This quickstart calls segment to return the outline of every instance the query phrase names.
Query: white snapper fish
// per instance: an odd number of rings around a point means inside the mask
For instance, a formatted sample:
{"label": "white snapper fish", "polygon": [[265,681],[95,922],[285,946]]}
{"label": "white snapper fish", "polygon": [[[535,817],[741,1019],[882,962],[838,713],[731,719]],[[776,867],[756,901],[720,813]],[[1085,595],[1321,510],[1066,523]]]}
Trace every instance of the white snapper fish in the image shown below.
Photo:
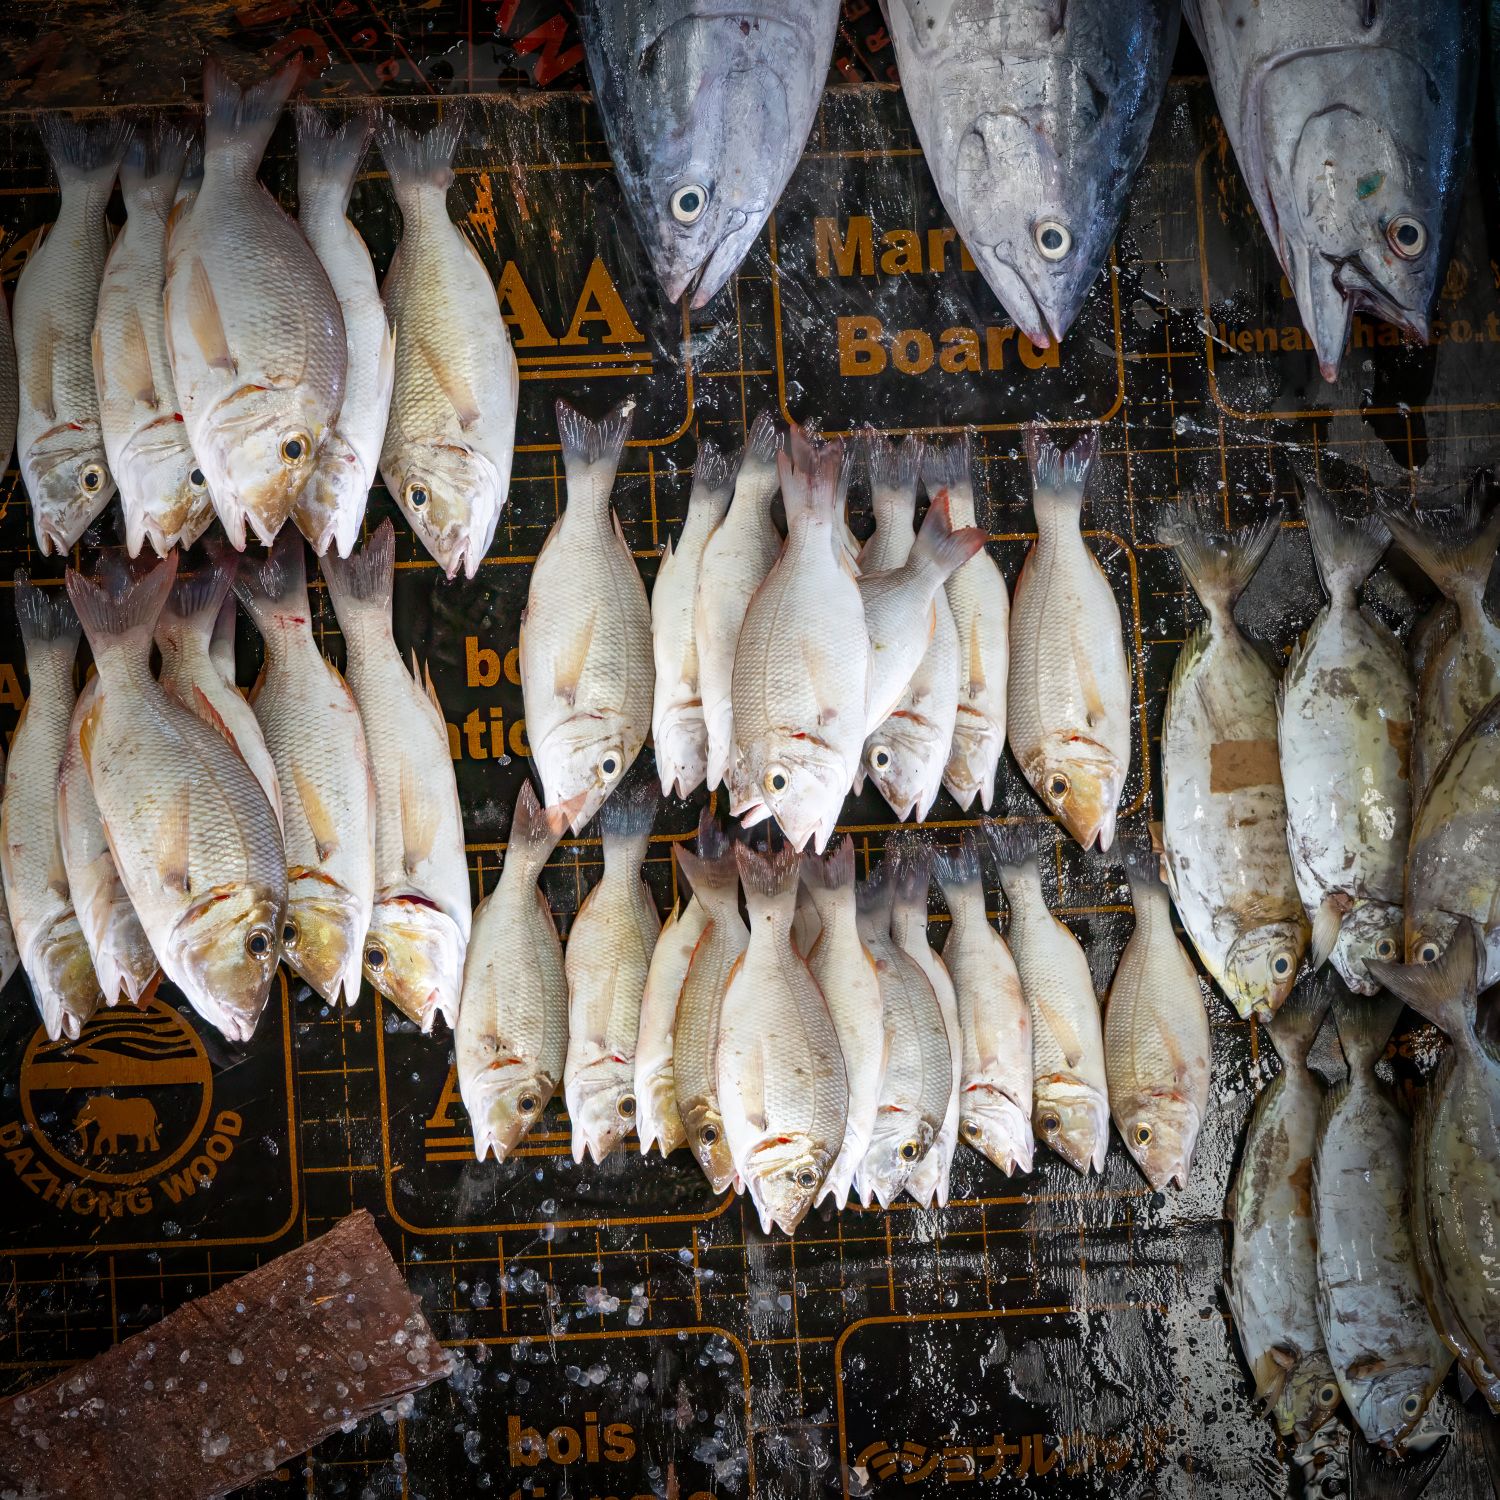
{"label": "white snapper fish", "polygon": [[676,1097],[674,1053],[678,1003],[695,948],[708,925],[708,912],[694,894],[680,910],[674,908],[661,928],[651,958],[641,1002],[640,1021],[635,1050],[635,1084],[637,1136],[641,1155],[657,1145],[664,1158],[687,1142]]}

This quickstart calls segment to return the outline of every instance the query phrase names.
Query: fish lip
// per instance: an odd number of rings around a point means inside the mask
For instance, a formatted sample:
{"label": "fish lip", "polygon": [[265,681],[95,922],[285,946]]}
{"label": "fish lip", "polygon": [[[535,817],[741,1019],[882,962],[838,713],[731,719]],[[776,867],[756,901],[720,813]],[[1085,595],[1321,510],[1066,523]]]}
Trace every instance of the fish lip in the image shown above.
{"label": "fish lip", "polygon": [[1014,266],[998,254],[993,246],[981,246],[985,279],[1016,327],[1040,350],[1062,341],[1050,315],[1040,303],[1028,282]]}

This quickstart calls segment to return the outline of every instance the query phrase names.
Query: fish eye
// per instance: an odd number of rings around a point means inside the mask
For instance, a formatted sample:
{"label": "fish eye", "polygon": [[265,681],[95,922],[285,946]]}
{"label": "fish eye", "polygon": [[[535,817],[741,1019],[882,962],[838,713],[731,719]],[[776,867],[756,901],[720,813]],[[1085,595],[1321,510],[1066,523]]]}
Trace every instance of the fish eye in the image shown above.
{"label": "fish eye", "polygon": [[1414,1392],[1406,1397],[1402,1403],[1402,1413],[1410,1418],[1416,1416],[1422,1407],[1422,1400],[1419,1394]]}
{"label": "fish eye", "polygon": [[872,768],[878,771],[882,771],[888,768],[892,762],[892,752],[886,747],[881,745],[872,748],[870,755],[870,761]]}
{"label": "fish eye", "polygon": [[1388,960],[1394,956],[1396,949],[1394,941],[1388,937],[1379,940],[1376,946],[1376,956],[1383,960]]}
{"label": "fish eye", "polygon": [[387,955],[385,949],[377,944],[369,944],[366,949],[364,955],[365,964],[370,970],[379,971],[384,967],[387,961]]}
{"label": "fish eye", "polygon": [[1410,215],[1402,215],[1392,220],[1387,227],[1386,233],[1389,242],[1398,255],[1406,259],[1414,259],[1422,254],[1427,245],[1428,237],[1426,226],[1418,219]]}
{"label": "fish eye", "polygon": [[302,463],[310,450],[311,445],[308,436],[301,432],[294,432],[284,436],[279,445],[279,452],[283,463],[290,467],[295,467]]}
{"label": "fish eye", "polygon": [[624,1094],[617,1103],[617,1111],[620,1116],[627,1119],[632,1118],[636,1112],[636,1100],[633,1094]]}
{"label": "fish eye", "polygon": [[915,1161],[920,1154],[920,1145],[914,1140],[908,1140],[899,1147],[899,1154],[904,1161]]}
{"label": "fish eye", "polygon": [[709,198],[709,190],[700,184],[688,183],[677,188],[672,194],[669,204],[674,220],[686,226],[697,222],[706,210]]}
{"label": "fish eye", "polygon": [[795,1181],[798,1186],[810,1190],[818,1186],[819,1179],[818,1174],[810,1168],[804,1168],[796,1174]]}
{"label": "fish eye", "polygon": [[105,472],[102,466],[96,463],[89,463],[82,468],[79,475],[79,483],[84,492],[90,494],[97,493],[103,486],[105,479]]}
{"label": "fish eye", "polygon": [[1072,248],[1073,238],[1068,228],[1057,220],[1048,219],[1039,221],[1034,227],[1033,236],[1038,251],[1045,260],[1056,262],[1066,257]]}
{"label": "fish eye", "polygon": [[1133,1132],[1133,1139],[1137,1145],[1143,1147],[1149,1144],[1153,1137],[1153,1129],[1148,1123],[1142,1122],[1136,1125]]}
{"label": "fish eye", "polygon": [[605,779],[610,779],[617,775],[620,768],[620,758],[612,753],[606,753],[602,758],[599,764],[599,772]]}
{"label": "fish eye", "polygon": [[707,1125],[700,1131],[700,1140],[703,1145],[711,1147],[717,1142],[719,1135],[718,1128],[712,1125]]}
{"label": "fish eye", "polygon": [[281,935],[283,945],[289,947],[295,944],[298,938],[298,926],[295,919],[289,918],[283,923]]}
{"label": "fish eye", "polygon": [[258,927],[250,931],[245,940],[245,950],[252,958],[261,959],[271,952],[273,945],[273,938],[271,933],[268,929]]}
{"label": "fish eye", "polygon": [[1061,772],[1056,772],[1049,777],[1046,786],[1047,794],[1055,801],[1060,801],[1067,796],[1070,788],[1069,778]]}
{"label": "fish eye", "polygon": [[1436,943],[1429,940],[1419,947],[1416,957],[1420,963],[1425,964],[1435,963],[1440,956],[1439,950]]}
{"label": "fish eye", "polygon": [[1039,1116],[1037,1123],[1039,1128],[1044,1134],[1051,1135],[1057,1133],[1061,1124],[1060,1116],[1055,1111],[1048,1111]]}
{"label": "fish eye", "polygon": [[411,482],[406,486],[404,494],[407,504],[415,509],[420,509],[426,506],[430,497],[428,489],[425,485],[419,482]]}
{"label": "fish eye", "polygon": [[535,1095],[528,1093],[522,1095],[517,1102],[517,1108],[521,1114],[531,1114],[536,1111],[538,1102]]}
{"label": "fish eye", "polygon": [[1339,1388],[1331,1381],[1324,1384],[1317,1392],[1316,1399],[1318,1405],[1324,1407],[1331,1407],[1339,1400]]}
{"label": "fish eye", "polygon": [[964,1122],[963,1127],[965,1134],[972,1139],[978,1139],[982,1133],[981,1128],[978,1122],[974,1120],[969,1120]]}
{"label": "fish eye", "polygon": [[785,769],[779,765],[770,767],[764,778],[765,789],[773,793],[780,793],[785,791],[789,785],[789,776]]}
{"label": "fish eye", "polygon": [[188,482],[192,489],[202,489],[206,487],[206,479],[201,468],[195,467],[189,471]]}
{"label": "fish eye", "polygon": [[1282,979],[1291,973],[1293,964],[1289,954],[1283,952],[1277,954],[1273,959],[1271,965],[1272,974],[1278,979]]}

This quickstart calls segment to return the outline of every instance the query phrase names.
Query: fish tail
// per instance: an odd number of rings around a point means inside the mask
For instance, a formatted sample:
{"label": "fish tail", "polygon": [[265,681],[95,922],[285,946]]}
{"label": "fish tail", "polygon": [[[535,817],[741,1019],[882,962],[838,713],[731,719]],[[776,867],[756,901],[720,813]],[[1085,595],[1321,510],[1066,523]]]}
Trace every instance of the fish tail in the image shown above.
{"label": "fish tail", "polygon": [[463,134],[465,121],[463,109],[455,107],[444,114],[441,120],[420,136],[405,128],[388,115],[381,118],[378,129],[380,151],[399,202],[404,195],[429,185],[445,190],[453,180],[452,162]]}
{"label": "fish tail", "polygon": [[1385,994],[1367,997],[1340,992],[1335,992],[1332,1001],[1333,1022],[1337,1029],[1339,1045],[1353,1073],[1363,1073],[1372,1068],[1384,1050],[1401,1012],[1402,1002],[1399,997]]}
{"label": "fish tail", "polygon": [[262,555],[248,551],[238,556],[238,566],[232,574],[232,589],[265,635],[270,625],[272,615],[290,605],[305,616],[308,612],[305,559],[302,538],[293,528],[283,528],[270,551]]}
{"label": "fish tail", "polygon": [[1030,469],[1034,499],[1037,509],[1062,507],[1076,514],[1081,513],[1086,482],[1098,448],[1098,428],[1088,428],[1070,448],[1062,449],[1048,438],[1048,428],[1032,422],[1024,428],[1024,445]]}
{"label": "fish tail", "polygon": [[285,103],[298,86],[302,71],[301,58],[294,58],[277,72],[244,89],[239,86],[216,57],[208,57],[203,68],[205,157],[230,152],[258,164],[279,121]]}
{"label": "fish tail", "polygon": [[514,806],[507,848],[506,858],[521,857],[538,871],[547,862],[567,828],[567,815],[565,809],[543,809],[529,776],[523,783]]}
{"label": "fish tail", "polygon": [[853,888],[855,881],[854,842],[846,835],[822,856],[809,852],[802,855],[801,880],[811,889],[836,890]]}
{"label": "fish tail", "polygon": [[983,548],[986,541],[986,533],[976,527],[953,528],[948,494],[939,494],[930,504],[911,551],[910,561],[918,567],[935,570],[944,580]]}
{"label": "fish tail", "polygon": [[957,846],[940,846],[933,853],[933,875],[940,887],[946,892],[982,885],[983,868],[979,833],[975,828],[966,829]]}
{"label": "fish tail", "polygon": [[892,865],[896,903],[906,907],[920,903],[925,909],[932,882],[933,851],[929,842],[919,834],[909,833],[894,836],[886,845],[886,860]]}
{"label": "fish tail", "polygon": [[1297,986],[1266,1025],[1266,1032],[1283,1063],[1304,1063],[1332,1000],[1333,988],[1327,976],[1308,980]]}
{"label": "fish tail", "polygon": [[1158,532],[1159,541],[1173,548],[1182,572],[1211,618],[1226,617],[1253,577],[1271,547],[1280,526],[1281,514],[1279,508],[1252,525],[1233,531],[1224,529],[1211,502],[1189,501]]}
{"label": "fish tail", "polygon": [[744,891],[747,908],[751,913],[779,913],[790,923],[795,907],[801,860],[800,854],[789,846],[762,854],[743,844],[736,844],[735,853],[740,881]]}
{"label": "fish tail", "polygon": [[1149,832],[1133,827],[1119,840],[1119,851],[1134,904],[1138,906],[1144,902],[1169,900],[1161,871],[1161,855],[1152,848]]}
{"label": "fish tail", "polygon": [[987,841],[997,864],[1003,869],[1019,870],[1029,866],[1035,866],[1039,875],[1040,848],[1038,826],[1025,822],[1005,823],[990,819],[983,819],[979,826],[981,834]]}
{"label": "fish tail", "polygon": [[364,548],[347,559],[338,559],[331,553],[321,560],[321,566],[336,613],[343,619],[345,612],[365,611],[389,616],[391,609],[394,573],[394,530],[388,518],[369,538]]}
{"label": "fish tail", "polygon": [[872,491],[892,492],[914,506],[919,477],[926,448],[922,440],[914,436],[897,444],[873,429],[861,434],[859,446]]}
{"label": "fish tail", "polygon": [[732,841],[719,825],[707,807],[700,814],[696,854],[681,844],[674,845],[674,853],[684,876],[703,904],[707,907],[715,896],[731,896],[737,900],[738,876]]}
{"label": "fish tail", "polygon": [[963,524],[982,524],[979,519],[973,481],[973,465],[970,433],[965,432],[948,443],[926,443],[923,448],[921,464],[921,481],[930,498],[936,498],[939,493],[947,493],[951,512],[956,522]]}
{"label": "fish tail", "polygon": [[632,426],[635,404],[632,400],[621,402],[596,423],[562,400],[557,400],[555,409],[565,471],[570,481],[581,481],[588,475],[589,484],[577,484],[577,492],[600,504],[607,510],[610,492],[621,457]]}
{"label": "fish tail", "polygon": [[1486,522],[1480,523],[1477,501],[1471,498],[1463,509],[1434,517],[1420,517],[1385,506],[1380,514],[1393,536],[1428,578],[1449,600],[1482,599],[1500,542],[1500,506],[1496,506]]}
{"label": "fish tail", "polygon": [[112,183],[134,134],[133,126],[118,118],[96,124],[74,121],[58,113],[43,116],[38,123],[38,130],[61,187],[74,183],[105,184]]}
{"label": "fish tail", "polygon": [[184,128],[168,120],[158,118],[147,133],[133,135],[123,154],[119,169],[120,186],[129,213],[132,202],[149,193],[160,192],[166,194],[168,203],[181,178],[189,150],[190,136]]}
{"label": "fish tail", "polygon": [[175,580],[178,559],[175,550],[137,580],[126,582],[115,592],[69,568],[66,589],[96,660],[113,651],[129,651],[147,659],[157,622]]}
{"label": "fish tail", "polygon": [[775,470],[778,455],[784,446],[784,435],[772,410],[768,409],[759,413],[751,425],[739,461],[739,469],[743,472],[759,472],[768,469]]}
{"label": "fish tail", "polygon": [[1453,1038],[1462,1036],[1474,1010],[1482,978],[1484,954],[1475,925],[1470,919],[1462,918],[1445,952],[1432,963],[1409,965],[1370,959],[1365,963],[1373,977],[1425,1019]]}
{"label": "fish tail", "polygon": [[647,757],[641,757],[621,784],[605,802],[596,817],[596,826],[602,842],[606,866],[617,855],[624,855],[627,863],[638,869],[644,860],[646,849],[660,806],[658,779]]}
{"label": "fish tail", "polygon": [[859,916],[888,931],[895,898],[895,884],[892,867],[889,863],[883,861],[871,871],[867,878],[856,885],[856,903]]}
{"label": "fish tail", "polygon": [[739,454],[725,454],[710,440],[704,440],[699,446],[694,466],[688,508],[698,507],[716,511],[721,518],[727,507],[741,460]]}
{"label": "fish tail", "polygon": [[28,664],[54,654],[65,658],[70,667],[77,650],[81,629],[78,617],[66,594],[60,592],[55,595],[33,585],[24,571],[18,570],[15,575],[15,609]]}
{"label": "fish tail", "polygon": [[848,480],[846,465],[853,453],[837,440],[820,441],[795,424],[789,430],[787,447],[778,454],[778,470],[789,529],[795,521],[821,521],[831,524],[836,522]]}
{"label": "fish tail", "polygon": [[356,177],[374,129],[374,117],[370,111],[362,111],[351,116],[336,128],[332,127],[323,112],[305,101],[299,101],[294,111],[297,131],[299,197],[305,196],[311,186],[333,190],[342,210],[347,211]]}
{"label": "fish tail", "polygon": [[208,567],[177,575],[160,617],[162,622],[178,622],[206,642],[210,639],[217,623],[220,608],[233,583],[236,567],[232,556],[221,553]]}
{"label": "fish tail", "polygon": [[1314,559],[1325,591],[1332,600],[1351,601],[1380,560],[1390,543],[1390,532],[1379,516],[1341,517],[1321,488],[1310,482],[1304,482],[1302,489],[1303,508]]}

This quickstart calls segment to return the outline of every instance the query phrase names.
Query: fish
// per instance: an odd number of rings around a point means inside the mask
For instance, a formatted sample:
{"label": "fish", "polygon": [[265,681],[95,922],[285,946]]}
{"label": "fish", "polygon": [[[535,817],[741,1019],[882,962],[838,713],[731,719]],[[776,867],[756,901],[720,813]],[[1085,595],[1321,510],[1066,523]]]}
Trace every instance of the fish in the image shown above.
{"label": "fish", "polygon": [[1296,298],[1300,314],[1325,381],[1336,381],[1356,310],[1366,310],[1426,343],[1431,315],[1446,270],[1467,166],[1478,69],[1478,7],[1458,3],[1431,10],[1405,5],[1306,4],[1304,0],[1184,0],[1184,12],[1207,64],[1220,118],[1263,226]]}
{"label": "fish", "polygon": [[652,738],[663,793],[685,798],[704,783],[707,774],[708,742],[700,682],[699,656],[694,621],[698,584],[707,541],[724,520],[734,490],[734,466],[707,440],[699,447],[685,521],[674,546],[669,539],[651,592],[651,611],[654,671]]}
{"label": "fish", "polygon": [[160,968],[115,864],[89,780],[79,739],[82,725],[93,707],[99,679],[88,679],[74,704],[57,778],[57,829],[62,863],[71,900],[105,1005],[113,1006],[122,1000],[139,1005]]}
{"label": "fish", "polygon": [[1401,1000],[1387,994],[1371,998],[1334,994],[1331,1024],[1324,1025],[1310,1054],[1310,1064],[1329,1088],[1320,1109],[1312,1178],[1317,1257],[1317,1312],[1333,1371],[1350,1414],[1369,1443],[1400,1451],[1416,1428],[1454,1358],[1431,1324],[1420,1283],[1407,1204],[1411,1133],[1408,1122],[1372,1073],[1401,1011]]}
{"label": "fish", "polygon": [[934,870],[950,913],[950,931],[943,948],[943,960],[953,978],[958,1006],[961,1053],[959,1096],[959,1136],[1008,1175],[1031,1172],[1035,1150],[1031,1119],[1034,1088],[1032,1020],[1015,961],[1006,940],[990,921],[986,909],[980,835],[969,828],[957,847],[938,850]]}
{"label": "fish", "polygon": [[186,131],[159,119],[148,136],[132,139],[118,171],[127,218],[111,247],[102,273],[91,345],[102,437],[109,470],[118,486],[129,556],[136,558],[147,540],[159,557],[176,546],[190,547],[212,524],[215,512],[203,470],[198,465],[181,419],[166,343],[164,303],[166,229],[189,144]]}
{"label": "fish", "polygon": [[325,271],[339,303],[346,339],[345,393],[338,417],[325,435],[315,467],[292,509],[292,519],[320,557],[331,546],[347,559],[358,542],[369,492],[379,468],[395,377],[395,344],[366,243],[348,216],[355,181],[373,129],[369,114],[355,114],[335,130],[311,104],[296,107],[298,151],[298,223]]}
{"label": "fish", "polygon": [[15,446],[19,404],[19,391],[15,345],[9,301],[0,289],[0,469],[8,468]]}
{"label": "fish", "polygon": [[1119,608],[1109,581],[1079,530],[1085,489],[1098,444],[1097,429],[1091,429],[1065,452],[1051,443],[1040,428],[1027,427],[1026,450],[1031,470],[1037,534],[1016,586],[1010,623],[1011,654],[1007,730],[1016,760],[1038,796],[1083,848],[1109,849],[1114,837],[1118,805],[1131,761],[1131,670],[1126,654]]}
{"label": "fish", "polygon": [[648,769],[624,784],[606,802],[595,819],[603,850],[603,876],[586,896],[570,928],[564,963],[569,998],[567,1051],[563,1078],[575,1162],[603,1161],[635,1127],[637,1112],[635,1085],[636,1049],[643,996],[661,923],[642,871],[659,804],[655,778]]}
{"label": "fish", "polygon": [[846,836],[824,855],[802,854],[801,883],[821,924],[818,938],[803,955],[824,997],[833,1020],[845,1066],[848,1101],[843,1142],[818,1191],[817,1204],[831,1199],[840,1210],[846,1207],[855,1175],[868,1151],[874,1132],[889,1049],[880,984],[874,961],[859,934],[855,884],[855,851],[853,841]]}
{"label": "fish", "polygon": [[694,631],[699,667],[699,680],[707,738],[706,785],[711,792],[726,780],[733,766],[732,672],[737,643],[748,605],[777,560],[782,540],[771,518],[770,507],[779,490],[777,456],[784,440],[771,411],[764,411],[754,420],[737,467],[732,498],[726,516],[705,543],[694,601]]}
{"label": "fish", "polygon": [[1190,508],[1160,532],[1208,616],[1180,649],[1169,686],[1161,735],[1163,872],[1184,928],[1205,967],[1242,1018],[1273,1013],[1292,990],[1310,934],[1287,844],[1287,810],[1277,737],[1276,678],[1262,655],[1241,633],[1233,617],[1234,604],[1269,551],[1280,524],[1277,513],[1239,531],[1225,532],[1208,508]]}
{"label": "fish", "polygon": [[414,651],[409,672],[393,636],[394,531],[388,519],[349,560],[326,554],[321,567],[347,650],[346,679],[358,707],[375,786],[375,901],[362,955],[364,977],[423,1031],[430,1031],[440,1013],[452,1028],[457,1018],[472,912],[463,823],[444,716],[429,673],[419,669]]}
{"label": "fish", "polygon": [[99,686],[94,704],[79,726],[79,745],[116,867],[165,977],[180,989],[198,1013],[233,1043],[249,1042],[264,1008],[279,960],[287,894],[285,853],[276,816],[259,781],[226,737],[182,703],[150,674],[154,629],[176,579],[176,552],[115,593],[69,569],[67,589],[94,656]]}
{"label": "fish", "polygon": [[1112,1117],[1124,1143],[1154,1191],[1187,1187],[1195,1151],[1209,1107],[1213,1052],[1208,1020],[1196,971],[1173,930],[1170,899],[1149,845],[1133,844],[1124,851],[1124,863],[1136,921],[1110,985],[1103,1023],[1104,1057]]}
{"label": "fish", "polygon": [[825,997],[805,961],[792,948],[791,935],[801,864],[797,852],[787,847],[763,856],[739,843],[735,852],[749,920],[749,944],[730,976],[721,1011],[715,1062],[716,1085],[732,1161],[768,1235],[775,1226],[792,1235],[813,1203],[843,1145],[847,1121],[848,1082],[838,1034]]}
{"label": "fish", "polygon": [[17,573],[14,601],[26,657],[28,695],[11,744],[0,811],[0,878],[18,955],[49,1040],[76,1039],[101,1000],[101,989],[73,901],[60,846],[56,807],[58,780],[75,702],[73,676],[80,636],[78,620],[65,598],[54,598]]}
{"label": "fish", "polygon": [[683,906],[670,912],[653,948],[641,1003],[640,1021],[635,1050],[636,1127],[640,1153],[645,1156],[655,1144],[664,1158],[687,1143],[676,1095],[674,1053],[678,1002],[695,949],[708,925],[708,913],[695,894]]}
{"label": "fish", "polygon": [[237,685],[236,634],[237,614],[235,597],[231,591],[224,599],[210,639],[209,650],[210,658],[219,671],[225,682],[231,685]]}
{"label": "fish", "polygon": [[1048,910],[1042,885],[1037,834],[1028,824],[981,824],[999,866],[1000,882],[1010,909],[1009,942],[1032,1018],[1034,1088],[1032,1112],[1033,1133],[1078,1173],[1103,1172],[1109,1143],[1109,1090],[1100,1008],[1085,952],[1068,927]]}
{"label": "fish", "polygon": [[375,888],[377,796],[368,746],[356,699],[340,673],[324,660],[313,633],[302,540],[296,529],[284,528],[268,556],[246,555],[234,576],[234,589],[262,636],[266,662],[250,703],[274,771],[282,809],[288,885],[288,909],[281,936],[284,959],[324,1000],[353,1006],[359,997],[365,937],[371,926]]}
{"label": "fish", "polygon": [[833,545],[846,482],[845,453],[840,442],[816,443],[793,427],[787,450],[777,456],[789,531],[782,552],[749,603],[734,655],[731,700],[735,752],[743,766],[741,802],[730,810],[752,822],[762,815],[773,816],[794,849],[824,851],[859,765],[867,727],[871,653],[860,590],[848,561]]}
{"label": "fish", "polygon": [[1351,989],[1369,996],[1378,989],[1364,967],[1371,956],[1389,961],[1399,956],[1403,922],[1403,878],[1411,826],[1410,754],[1415,691],[1400,643],[1384,625],[1360,609],[1355,595],[1389,545],[1389,532],[1376,516],[1342,520],[1318,487],[1306,483],[1302,500],[1314,557],[1329,600],[1285,668],[1277,699],[1280,760],[1287,807],[1287,833],[1295,879],[1312,932],[1312,967],[1330,960]]}
{"label": "fish", "polygon": [[631,424],[634,403],[622,403],[597,424],[559,400],[557,417],[567,484],[567,505],[546,539],[533,567],[520,628],[519,663],[528,737],[549,807],[576,802],[574,833],[591,820],[636,759],[650,730],[654,681],[650,608],[645,588],[610,501],[611,489]]}
{"label": "fish", "polygon": [[1332,988],[1326,975],[1300,985],[1266,1025],[1265,1033],[1280,1060],[1280,1071],[1259,1094],[1247,1127],[1239,1167],[1229,1192],[1229,1214],[1233,1230],[1226,1289],[1235,1332],[1251,1374],[1256,1399],[1265,1404],[1281,1436],[1303,1444],[1332,1418],[1342,1400],[1323,1339],[1316,1307],[1317,1247],[1311,1190],[1312,1164],[1322,1092],[1307,1065],[1308,1051],[1328,1009]]}
{"label": "fish", "polygon": [[739,877],[732,847],[706,807],[700,817],[696,855],[680,843],[672,847],[680,870],[703,909],[708,920],[694,951],[678,998],[673,1049],[674,1085],[677,1105],[689,1148],[716,1193],[723,1194],[738,1178],[725,1133],[715,1071],[721,1010],[731,973],[748,946],[749,932],[739,908]]}
{"label": "fish", "polygon": [[1495,1033],[1496,994],[1481,1000],[1483,953],[1475,924],[1464,920],[1439,960],[1407,966],[1377,961],[1372,967],[1380,982],[1448,1036],[1449,1044],[1419,1108],[1413,1139],[1411,1226],[1419,1275],[1433,1325],[1493,1411],[1500,1409],[1500,1269],[1492,1250],[1496,1223],[1500,1223],[1500,1154],[1496,1150],[1495,1120],[1500,1117],[1500,1042]]}
{"label": "fish", "polygon": [[885,1210],[905,1191],[915,1169],[936,1145],[946,1117],[952,1090],[952,1062],[945,1015],[930,980],[891,935],[896,880],[894,867],[884,860],[856,890],[858,934],[875,965],[882,1006],[886,1063],[881,1080],[875,1126],[868,1149],[854,1176],[854,1188],[865,1208],[877,1200]]}
{"label": "fish", "polygon": [[91,349],[100,285],[110,245],[105,211],[131,131],[118,119],[92,127],[49,113],[37,125],[61,190],[58,217],[25,262],[15,288],[12,317],[19,401],[15,436],[21,473],[30,500],[37,545],[43,556],[68,552],[105,508],[117,489],[104,446]]}
{"label": "fish", "polygon": [[164,310],[167,348],[187,436],[231,546],[243,551],[248,527],[268,547],[287,519],[318,463],[327,432],[339,415],[346,396],[347,352],[342,312],[328,276],[303,234],[256,178],[259,163],[301,70],[300,58],[243,91],[211,56],[202,69],[205,110],[202,184],[176,213],[168,233]]}
{"label": "fish", "polygon": [[626,205],[642,246],[668,301],[702,309],[728,281],[756,241],[805,150],[828,74],[840,14],[838,0],[810,0],[802,6],[766,5],[727,10],[698,0],[585,0],[576,9],[579,33],[604,135]]}
{"label": "fish", "polygon": [[568,993],[563,954],[552,913],[537,880],[567,826],[564,812],[545,813],[528,779],[518,792],[499,881],[474,911],[472,936],[455,1030],[456,1066],[461,1099],[470,1118],[476,1159],[503,1162],[536,1124],[562,1080],[568,1040]]}
{"label": "fish", "polygon": [[451,580],[460,570],[473,579],[490,546],[509,492],[519,388],[518,367],[491,276],[473,245],[448,215],[447,194],[453,179],[452,160],[463,130],[463,115],[454,110],[420,138],[387,117],[380,123],[380,148],[402,216],[402,235],[381,288],[387,315],[396,332],[393,388],[380,458],[381,477],[416,535]]}
{"label": "fish", "polygon": [[1179,29],[1179,0],[1140,0],[1123,6],[1104,0],[1070,0],[1063,4],[998,4],[993,0],[889,0],[884,8],[903,95],[940,199],[983,277],[1015,325],[1039,349],[1062,341],[1106,262],[1166,89]]}

